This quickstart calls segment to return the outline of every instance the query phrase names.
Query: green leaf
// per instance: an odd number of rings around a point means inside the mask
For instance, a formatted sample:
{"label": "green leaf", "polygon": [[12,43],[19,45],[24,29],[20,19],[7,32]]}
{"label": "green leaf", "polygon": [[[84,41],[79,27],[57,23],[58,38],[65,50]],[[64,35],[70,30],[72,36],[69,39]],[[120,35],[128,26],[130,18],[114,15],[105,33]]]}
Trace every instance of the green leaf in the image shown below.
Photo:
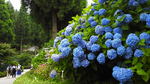
{"label": "green leaf", "polygon": [[144,46],[145,44],[145,39],[142,39],[139,43],[139,45]]}
{"label": "green leaf", "polygon": [[138,70],[142,68],[143,64],[139,63],[135,65],[136,69]]}
{"label": "green leaf", "polygon": [[138,58],[133,58],[132,65],[134,65],[138,62]]}
{"label": "green leaf", "polygon": [[142,76],[142,79],[146,82],[148,82],[149,78],[149,74],[146,74]]}
{"label": "green leaf", "polygon": [[139,75],[146,75],[147,74],[143,69],[139,69],[135,72]]}

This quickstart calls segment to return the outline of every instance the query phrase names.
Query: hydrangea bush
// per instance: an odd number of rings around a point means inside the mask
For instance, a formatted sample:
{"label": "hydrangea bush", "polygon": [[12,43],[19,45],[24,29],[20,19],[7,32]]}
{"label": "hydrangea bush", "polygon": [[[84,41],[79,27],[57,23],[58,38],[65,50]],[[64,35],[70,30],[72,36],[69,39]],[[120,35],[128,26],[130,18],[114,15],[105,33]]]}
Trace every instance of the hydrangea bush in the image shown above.
{"label": "hydrangea bush", "polygon": [[117,81],[123,84],[130,82],[134,83],[136,79],[136,81],[146,81],[142,83],[149,82],[150,74],[150,30],[150,0],[92,0],[95,2],[88,7],[83,10],[83,16],[77,16],[72,18],[74,19],[68,23],[70,23],[65,29],[60,31],[54,41],[54,51],[49,61],[53,63],[54,67],[57,71],[64,70],[64,74],[66,78],[71,78],[78,84],[94,84],[101,83],[105,81],[113,81],[116,83]]}

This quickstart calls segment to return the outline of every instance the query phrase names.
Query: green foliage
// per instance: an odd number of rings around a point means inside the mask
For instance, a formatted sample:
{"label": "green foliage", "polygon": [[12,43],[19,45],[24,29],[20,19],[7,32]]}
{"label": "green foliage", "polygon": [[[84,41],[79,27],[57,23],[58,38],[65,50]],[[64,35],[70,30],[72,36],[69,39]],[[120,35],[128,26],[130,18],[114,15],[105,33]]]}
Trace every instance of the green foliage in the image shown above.
{"label": "green foliage", "polygon": [[2,77],[6,76],[7,73],[5,72],[0,72],[0,77]]}
{"label": "green foliage", "polygon": [[3,71],[5,71],[7,66],[11,64],[12,64],[12,59],[15,55],[16,53],[15,49],[11,48],[11,45],[9,44],[4,43],[0,43],[0,77],[3,76],[7,75],[5,74],[7,73]]}
{"label": "green foliage", "polygon": [[0,11],[1,9],[0,14],[0,39],[1,37],[0,42],[5,42],[9,43],[14,41],[14,37],[15,37],[13,30],[14,31],[13,23],[13,19],[11,17],[12,9],[9,8],[13,6],[10,4],[5,3],[5,0],[0,0]]}
{"label": "green foliage", "polygon": [[47,38],[45,35],[44,31],[41,25],[34,22],[30,16],[26,11],[25,8],[21,7],[20,11],[17,11],[13,14],[15,15],[14,19],[15,33],[16,36],[15,41],[15,45],[16,47],[20,47],[24,45],[33,45],[42,46],[46,40]]}
{"label": "green foliage", "polygon": [[15,80],[14,83],[15,84],[72,84],[71,80],[61,80],[60,78],[54,79],[52,79],[48,78],[50,79],[45,79],[45,80],[40,76],[33,73],[33,71],[29,71],[31,72],[28,72]]}
{"label": "green foliage", "polygon": [[[148,83],[150,78],[150,66],[149,68],[150,62],[150,48],[142,48],[140,47],[145,47],[145,40],[141,40],[138,45],[140,46],[139,49],[142,49],[143,53],[144,51],[144,56],[139,58],[134,57],[131,59],[126,60],[126,59],[123,58],[118,56],[117,59],[111,61],[111,63],[109,59],[106,59],[106,64],[101,65],[94,61],[90,61],[90,65],[85,69],[85,68],[74,69],[72,64],[72,60],[73,56],[71,52],[68,57],[66,57],[58,62],[53,62],[52,59],[48,59],[48,62],[53,65],[50,66],[59,72],[62,70],[66,71],[65,72],[65,78],[74,78],[73,81],[79,84],[94,84],[109,81],[116,83],[117,82],[112,79],[112,67],[116,65],[129,68],[133,70],[135,73],[135,75],[133,79],[134,83],[138,83],[140,82],[141,84]],[[110,27],[114,28],[117,26],[114,23],[119,15],[114,16],[114,12],[118,9],[122,9],[125,14],[131,14],[134,21],[128,24],[124,24],[124,25],[120,27],[124,30],[123,33],[123,39],[122,43],[126,45],[124,46],[127,47],[126,42],[127,35],[129,35],[129,33],[136,33],[139,37],[139,35],[141,32],[145,32],[150,33],[150,31],[145,25],[145,23],[141,22],[139,18],[139,15],[144,12],[150,13],[149,12],[149,11],[143,9],[143,7],[148,7],[150,3],[145,4],[137,7],[129,7],[127,3],[128,3],[129,0],[118,0],[114,3],[113,1],[115,0],[106,1],[108,2],[104,5],[101,5],[96,2],[99,0],[95,0],[95,2],[99,5],[94,6],[93,8],[97,10],[103,8],[107,10],[107,12],[106,14],[101,16],[95,15],[93,15],[93,11],[91,11],[89,10],[93,7],[91,5],[83,10],[84,15],[80,16],[76,15],[78,16],[73,17],[73,20],[68,23],[72,24],[73,23],[74,24],[71,35],[69,36],[62,35],[62,32],[66,31],[64,30],[66,29],[61,30],[58,34],[58,36],[65,38],[66,38],[70,41],[68,42],[72,42],[71,37],[77,33],[78,33],[82,34],[83,40],[88,41],[89,41],[91,35],[96,35],[95,33],[95,29],[94,27],[92,28],[87,20],[88,20],[88,18],[92,16],[99,26],[100,24],[101,26],[101,19],[105,17],[111,20],[110,24],[106,26],[112,26]],[[107,50],[108,50],[104,44],[104,43],[106,40],[104,39],[104,35],[98,35],[99,41],[98,39],[97,45],[98,43],[101,47],[101,52],[102,52],[106,55]],[[85,28],[77,29],[77,27],[81,25],[80,23],[80,19],[84,19],[85,21]],[[55,48],[52,54],[60,54],[62,53],[58,52],[58,48],[59,47]],[[70,44],[71,49],[73,49],[77,46]],[[125,17],[124,15],[123,17],[118,20],[119,21],[123,21]],[[89,52],[85,50],[85,54],[88,54]],[[97,55],[100,53],[93,53]],[[60,44],[60,41],[57,43]]]}
{"label": "green foliage", "polygon": [[15,60],[21,65],[25,67],[23,68],[30,68],[31,67],[31,63],[32,59],[34,56],[34,55],[28,52],[22,52],[24,53],[18,54],[15,58]]}
{"label": "green foliage", "polygon": [[6,63],[10,61],[10,57],[11,59],[16,53],[14,49],[12,49],[10,44],[0,43],[0,63]]}
{"label": "green foliage", "polygon": [[32,60],[33,67],[36,68],[39,66],[37,65],[43,64],[48,61],[46,60],[45,56],[46,54],[45,50],[41,50],[38,55],[35,56]]}

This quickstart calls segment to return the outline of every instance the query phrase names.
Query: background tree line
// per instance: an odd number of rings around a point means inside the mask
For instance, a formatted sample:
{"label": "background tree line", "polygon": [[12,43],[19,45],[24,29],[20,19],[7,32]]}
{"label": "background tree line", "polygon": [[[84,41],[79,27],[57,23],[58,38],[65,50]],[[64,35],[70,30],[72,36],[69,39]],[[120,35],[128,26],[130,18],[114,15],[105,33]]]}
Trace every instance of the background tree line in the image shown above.
{"label": "background tree line", "polygon": [[[56,36],[57,31],[58,31],[65,27],[72,18],[71,17],[76,15],[76,13],[80,15],[83,8],[86,7],[86,0],[81,0],[83,1],[77,0],[21,0],[22,4],[20,9],[19,11],[15,10],[14,9],[10,1],[6,2],[5,0],[0,0],[0,49],[0,76],[6,75],[3,72],[9,64],[16,64],[20,63],[20,64],[25,66],[26,67],[30,66],[31,61],[35,54],[34,52],[24,51],[33,46],[37,46],[41,48],[45,43],[52,39]],[[50,44],[48,45],[52,45],[54,44]]]}

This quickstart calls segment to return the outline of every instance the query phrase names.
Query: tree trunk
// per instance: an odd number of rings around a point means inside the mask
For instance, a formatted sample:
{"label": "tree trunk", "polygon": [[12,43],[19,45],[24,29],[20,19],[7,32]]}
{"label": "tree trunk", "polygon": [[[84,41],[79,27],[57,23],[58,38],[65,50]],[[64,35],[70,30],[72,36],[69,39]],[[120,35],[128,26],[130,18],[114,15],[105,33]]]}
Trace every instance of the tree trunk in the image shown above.
{"label": "tree trunk", "polygon": [[54,39],[56,37],[57,33],[57,15],[55,11],[53,11],[52,14],[52,33],[51,31],[52,39]]}

